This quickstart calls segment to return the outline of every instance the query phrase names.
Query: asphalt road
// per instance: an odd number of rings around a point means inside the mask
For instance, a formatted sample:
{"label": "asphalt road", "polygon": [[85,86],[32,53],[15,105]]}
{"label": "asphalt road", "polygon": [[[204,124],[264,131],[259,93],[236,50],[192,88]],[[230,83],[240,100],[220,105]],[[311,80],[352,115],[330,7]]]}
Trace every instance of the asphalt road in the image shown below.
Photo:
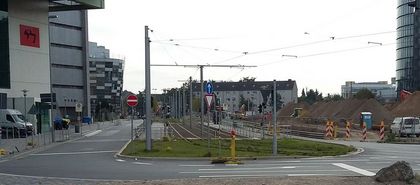
{"label": "asphalt road", "polygon": [[[232,166],[221,164],[212,165],[208,160],[153,160],[117,159],[113,157],[130,138],[130,123],[126,121],[120,125],[116,125],[103,130],[92,133],[79,140],[68,142],[41,152],[30,154],[17,159],[12,159],[8,161],[0,161],[0,176],[7,177],[12,177],[18,181],[22,179],[47,177],[51,180],[93,180],[97,181],[108,180],[142,180],[188,178],[221,178],[244,177],[300,176],[369,176],[373,175],[382,168],[390,165],[399,160],[404,160],[410,163],[415,172],[420,172],[419,145],[406,145],[375,143],[334,141],[332,142],[349,144],[365,149],[361,154],[348,156],[295,159],[288,158],[244,161],[244,165]],[[31,184],[28,180],[19,184]]]}

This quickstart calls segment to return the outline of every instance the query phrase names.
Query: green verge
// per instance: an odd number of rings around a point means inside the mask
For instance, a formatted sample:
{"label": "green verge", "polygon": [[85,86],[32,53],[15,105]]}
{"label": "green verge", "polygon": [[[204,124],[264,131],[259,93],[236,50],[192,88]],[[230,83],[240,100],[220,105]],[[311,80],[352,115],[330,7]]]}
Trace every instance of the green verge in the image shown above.
{"label": "green verge", "polygon": [[[194,140],[190,141],[180,140],[159,140],[153,142],[153,149],[149,152],[145,150],[145,141],[134,141],[130,143],[122,153],[122,155],[146,157],[214,157],[218,156],[222,157],[226,157],[230,156],[230,140],[226,139],[220,140],[221,149],[219,155],[219,140],[215,139],[210,142],[210,152],[208,152],[208,140]],[[295,139],[282,139],[278,141],[278,154],[281,156],[302,157],[317,156],[333,156],[346,154],[349,152],[355,151],[356,148],[342,145],[319,142]],[[265,140],[236,140],[236,151],[237,157],[251,157],[272,156],[272,139],[267,139]]]}

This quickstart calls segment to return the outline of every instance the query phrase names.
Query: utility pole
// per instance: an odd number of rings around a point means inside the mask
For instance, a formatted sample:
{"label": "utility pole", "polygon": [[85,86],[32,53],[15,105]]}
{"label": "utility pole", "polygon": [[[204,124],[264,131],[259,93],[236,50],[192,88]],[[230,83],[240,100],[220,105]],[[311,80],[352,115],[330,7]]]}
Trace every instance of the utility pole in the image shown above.
{"label": "utility pole", "polygon": [[151,134],[151,91],[150,62],[150,40],[148,36],[149,29],[148,26],[145,26],[145,82],[145,92],[146,100],[145,104],[146,114],[146,120],[145,118],[146,124],[146,150],[150,152],[152,149]]}
{"label": "utility pole", "polygon": [[192,128],[192,91],[193,93],[192,88],[192,78],[190,75],[190,102],[189,104],[190,110],[189,114],[190,112],[189,117],[190,115],[190,128]]}
{"label": "utility pole", "polygon": [[186,100],[185,87],[182,87],[182,114],[183,124],[185,124],[185,120],[186,108]]}
{"label": "utility pole", "polygon": [[272,148],[273,156],[277,156],[277,121],[276,114],[277,110],[276,105],[277,105],[276,98],[276,80],[274,80],[273,83],[273,125],[274,129],[273,136],[273,146]]}
{"label": "utility pole", "polygon": [[200,68],[200,84],[201,82],[200,89],[200,98],[199,96],[200,102],[200,124],[201,136],[203,136],[203,125],[204,109],[204,104],[203,100],[204,96],[202,95],[204,95],[203,82],[203,66],[199,66]]}

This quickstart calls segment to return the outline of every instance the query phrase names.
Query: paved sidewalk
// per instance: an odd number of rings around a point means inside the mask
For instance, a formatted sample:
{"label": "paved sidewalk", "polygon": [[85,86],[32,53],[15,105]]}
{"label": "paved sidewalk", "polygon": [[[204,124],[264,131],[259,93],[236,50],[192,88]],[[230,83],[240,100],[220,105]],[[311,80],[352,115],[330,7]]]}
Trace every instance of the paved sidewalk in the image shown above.
{"label": "paved sidewalk", "polygon": [[[26,138],[14,138],[0,139],[0,149],[5,150],[5,155],[0,155],[0,160],[3,158],[12,156],[23,152],[32,150],[37,149],[41,149],[54,143],[52,141],[52,132],[45,132],[47,133],[33,135]],[[75,126],[71,125],[68,130],[54,130],[55,138],[55,143],[60,143],[71,140],[83,137],[84,136],[97,130],[103,129],[121,122],[121,120],[114,120],[113,122],[109,121],[105,122],[97,122],[93,124],[88,125],[84,123],[78,133],[76,133]]]}

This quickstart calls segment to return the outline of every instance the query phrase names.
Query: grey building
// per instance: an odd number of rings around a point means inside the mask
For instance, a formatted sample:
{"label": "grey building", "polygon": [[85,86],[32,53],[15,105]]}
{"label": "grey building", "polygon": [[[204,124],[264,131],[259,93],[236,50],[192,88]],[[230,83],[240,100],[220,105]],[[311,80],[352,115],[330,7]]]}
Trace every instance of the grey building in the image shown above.
{"label": "grey building", "polygon": [[[258,108],[257,106],[263,103],[267,103],[267,99],[270,93],[273,88],[273,81],[248,81],[246,82],[216,82],[212,83],[216,96],[220,99],[220,103],[228,107],[228,111],[231,112],[239,111],[242,105],[240,105],[240,98],[241,96],[247,101],[251,102],[255,106],[249,107],[249,111],[257,112]],[[297,97],[298,99],[297,90],[298,92],[296,81],[290,80],[285,81],[277,81],[276,86],[277,94],[279,94],[284,105],[290,102],[294,102],[297,103]],[[200,97],[200,83],[193,83],[193,97]]]}
{"label": "grey building", "polygon": [[53,93],[56,93],[59,114],[64,115],[69,115],[72,119],[76,118],[75,108],[75,104],[79,102],[83,104],[83,115],[89,115],[90,113],[89,95],[88,70],[88,22],[87,11],[83,10],[77,10],[75,11],[53,12],[49,14],[50,17],[57,16],[56,18],[50,18],[50,47],[52,67],[52,88]]}
{"label": "grey building", "polygon": [[396,71],[397,91],[406,90],[413,92],[413,91],[420,90],[420,22],[420,15],[419,11],[414,10],[420,8],[420,1],[410,0],[398,0],[397,9],[397,32],[396,63]]}
{"label": "grey building", "polygon": [[[123,82],[124,60],[110,57],[110,51],[103,46],[98,46],[97,43],[91,42],[89,44],[89,55],[90,97],[92,106],[91,111],[93,113],[98,117],[98,113],[100,109],[107,109],[104,111],[111,111],[115,113],[121,113],[121,95],[123,87]],[[101,115],[101,118],[105,115]]]}
{"label": "grey building", "polygon": [[353,81],[348,81],[343,85],[341,87],[341,96],[347,99],[351,98],[352,96],[356,94],[361,90],[363,89],[367,89],[371,91],[375,95],[378,100],[385,102],[392,102],[396,100],[397,96],[396,88],[396,84],[392,83],[390,85],[387,81],[371,82],[363,82],[357,83]]}

